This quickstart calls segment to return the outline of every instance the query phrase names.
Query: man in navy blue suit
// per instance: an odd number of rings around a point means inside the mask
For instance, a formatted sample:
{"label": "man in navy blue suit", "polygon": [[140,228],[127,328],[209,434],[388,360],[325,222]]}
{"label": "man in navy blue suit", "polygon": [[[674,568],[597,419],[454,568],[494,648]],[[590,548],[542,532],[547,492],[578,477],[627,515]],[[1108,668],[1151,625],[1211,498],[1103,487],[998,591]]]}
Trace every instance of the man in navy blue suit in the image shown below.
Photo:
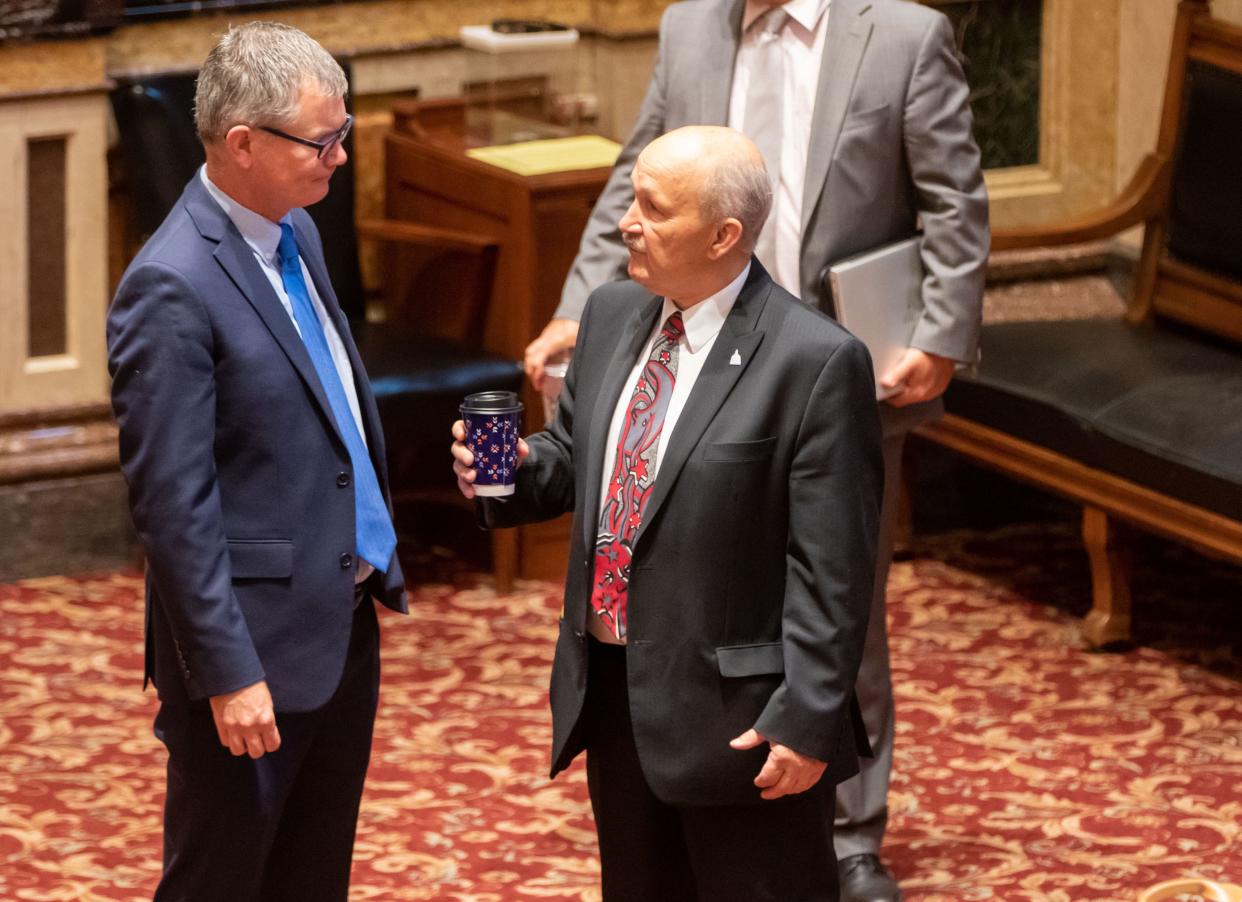
{"label": "man in navy blue suit", "polygon": [[404,613],[403,577],[397,561],[380,423],[368,380],[328,278],[317,231],[303,208],[325,197],[352,120],[345,110],[346,81],[341,69],[317,43],[296,29],[272,23],[254,23],[230,30],[211,51],[198,77],[195,114],[207,161],[124,275],[108,317],[109,368],[132,515],[147,555],[146,677],[156,683],[161,703],[154,730],[169,752],[163,873],[156,900],[344,900],[378,694],[378,631],[373,600]]}

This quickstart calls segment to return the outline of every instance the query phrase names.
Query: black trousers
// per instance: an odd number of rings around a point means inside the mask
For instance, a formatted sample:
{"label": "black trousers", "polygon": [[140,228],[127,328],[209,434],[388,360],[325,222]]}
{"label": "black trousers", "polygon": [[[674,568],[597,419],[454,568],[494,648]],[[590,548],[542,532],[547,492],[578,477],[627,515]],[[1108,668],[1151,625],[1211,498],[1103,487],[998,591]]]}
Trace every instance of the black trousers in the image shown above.
{"label": "black trousers", "polygon": [[168,783],[164,821],[164,871],[155,895],[156,902],[293,902],[346,902],[356,823],[369,758],[379,683],[378,629],[374,604],[367,599],[356,608],[345,669],[336,692],[325,706],[309,713],[276,713],[282,743],[279,750],[259,758],[235,757],[220,744],[208,702],[162,706],[155,721],[155,735],[168,747]]}
{"label": "black trousers", "polygon": [[655,797],[644,778],[634,741],[629,709],[624,648],[591,641],[583,727],[587,753],[588,784],[598,832],[604,902],[836,902],[838,895],[836,864],[832,851],[833,787],[818,786],[802,794],[740,806],[673,807]]}

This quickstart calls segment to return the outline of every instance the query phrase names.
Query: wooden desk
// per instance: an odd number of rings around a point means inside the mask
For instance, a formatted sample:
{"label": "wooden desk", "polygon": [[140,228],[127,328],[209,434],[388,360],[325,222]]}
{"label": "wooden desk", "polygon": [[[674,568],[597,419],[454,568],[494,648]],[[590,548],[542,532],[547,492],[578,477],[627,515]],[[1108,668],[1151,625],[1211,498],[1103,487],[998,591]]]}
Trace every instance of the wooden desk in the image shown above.
{"label": "wooden desk", "polygon": [[[495,288],[485,329],[485,346],[520,361],[526,346],[553,314],[590,212],[609,174],[608,167],[525,177],[475,160],[464,154],[468,147],[486,143],[486,137],[467,133],[461,100],[445,102],[408,102],[394,107],[394,127],[385,140],[387,216],[496,237],[500,245]],[[570,534],[569,516],[518,530],[518,572],[523,578],[560,579],[564,578]],[[539,395],[527,384],[524,394],[527,433],[536,431],[542,408]]]}

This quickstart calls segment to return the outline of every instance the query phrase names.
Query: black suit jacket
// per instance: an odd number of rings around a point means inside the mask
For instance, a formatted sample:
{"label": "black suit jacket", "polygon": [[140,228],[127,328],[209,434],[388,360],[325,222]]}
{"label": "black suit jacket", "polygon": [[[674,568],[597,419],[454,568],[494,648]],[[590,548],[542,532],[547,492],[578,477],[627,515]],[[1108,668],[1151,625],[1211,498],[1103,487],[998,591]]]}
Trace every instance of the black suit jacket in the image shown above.
{"label": "black suit jacket", "polygon": [[[712,349],[667,445],[634,547],[628,605],[628,685],[635,740],[645,776],[656,796],[674,805],[735,804],[760,801],[753,782],[767,750],[733,751],[728,741],[753,726],[770,739],[829,763],[825,779],[834,784],[853,775],[868,748],[853,692],[872,596],[876,536],[883,477],[880,428],[870,361],[864,346],[829,318],[797,302],[752,261],[752,270]],[[586,633],[606,434],[628,374],[656,322],[662,302],[630,281],[596,289],[584,313],[578,343],[553,426],[529,439],[531,454],[519,471],[515,497],[480,503],[488,525],[511,525],[576,511],[563,614],[550,686],[554,726],[553,775],[582,750],[576,731],[586,691],[588,643]]]}
{"label": "black suit jacket", "polygon": [[[304,711],[323,706],[337,686],[345,663],[353,612],[355,517],[351,462],[306,349],[248,245],[195,174],[172,211],[125,272],[109,313],[107,324],[113,407],[120,430],[121,467],[129,486],[131,513],[147,555],[146,671],[166,703],[202,699],[266,679],[278,711]],[[383,436],[369,383],[328,278],[317,230],[304,210],[294,210],[293,222],[301,253],[349,354],[372,460],[387,497]],[[387,607],[405,611],[402,572],[394,554],[378,593]]]}

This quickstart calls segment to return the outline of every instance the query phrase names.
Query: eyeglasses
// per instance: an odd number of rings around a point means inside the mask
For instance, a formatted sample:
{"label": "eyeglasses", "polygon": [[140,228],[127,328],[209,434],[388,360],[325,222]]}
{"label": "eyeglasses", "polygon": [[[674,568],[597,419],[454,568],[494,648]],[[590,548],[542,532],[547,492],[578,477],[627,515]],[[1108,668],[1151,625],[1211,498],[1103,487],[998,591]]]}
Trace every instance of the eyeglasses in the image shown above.
{"label": "eyeglasses", "polygon": [[354,120],[352,114],[347,114],[345,123],[334,133],[322,141],[316,141],[292,135],[278,129],[266,126],[258,126],[261,130],[286,140],[317,149],[317,159],[322,159],[327,153],[344,140],[350,131]]}

